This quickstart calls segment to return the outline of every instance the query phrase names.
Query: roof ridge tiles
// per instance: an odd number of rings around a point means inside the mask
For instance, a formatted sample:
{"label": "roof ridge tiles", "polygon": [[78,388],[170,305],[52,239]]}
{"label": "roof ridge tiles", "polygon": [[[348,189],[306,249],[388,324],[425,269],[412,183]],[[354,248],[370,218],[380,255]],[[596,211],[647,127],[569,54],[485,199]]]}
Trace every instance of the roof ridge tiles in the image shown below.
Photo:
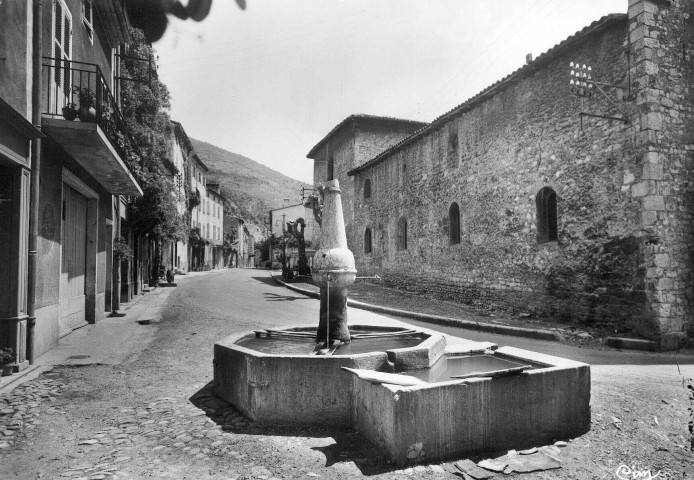
{"label": "roof ridge tiles", "polygon": [[535,59],[495,82],[467,100],[443,114],[394,145],[381,152],[371,159],[348,171],[347,175],[351,176],[376,163],[402,147],[410,143],[423,134],[433,129],[450,117],[471,108],[479,102],[483,101],[489,96],[495,93],[497,89],[509,83],[523,74],[531,71],[546,62],[559,52],[570,45],[583,40],[596,33],[614,24],[627,20],[627,14],[620,13],[606,15],[568,37],[541,54]]}

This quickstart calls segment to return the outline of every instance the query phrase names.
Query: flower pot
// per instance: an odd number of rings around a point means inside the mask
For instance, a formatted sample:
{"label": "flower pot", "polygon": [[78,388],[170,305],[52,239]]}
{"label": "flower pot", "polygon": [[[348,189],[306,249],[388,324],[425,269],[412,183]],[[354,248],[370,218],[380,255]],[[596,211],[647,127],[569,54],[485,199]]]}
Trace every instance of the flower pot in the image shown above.
{"label": "flower pot", "polygon": [[13,373],[14,365],[10,364],[6,364],[8,365],[4,365],[0,366],[2,370],[1,375],[2,376],[9,376]]}
{"label": "flower pot", "polygon": [[75,119],[78,115],[78,111],[74,108],[66,106],[62,108],[63,117],[67,120],[71,121]]}
{"label": "flower pot", "polygon": [[81,122],[88,122],[92,123],[96,122],[96,110],[92,107],[80,107],[77,114]]}

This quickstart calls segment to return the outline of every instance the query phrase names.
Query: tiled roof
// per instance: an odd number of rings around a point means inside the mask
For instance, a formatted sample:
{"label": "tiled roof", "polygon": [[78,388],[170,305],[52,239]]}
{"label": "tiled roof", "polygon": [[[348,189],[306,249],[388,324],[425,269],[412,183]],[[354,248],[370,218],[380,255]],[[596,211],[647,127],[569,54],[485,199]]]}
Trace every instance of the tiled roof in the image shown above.
{"label": "tiled roof", "polygon": [[349,123],[358,120],[366,120],[379,121],[385,123],[395,123],[419,125],[426,125],[426,122],[417,121],[392,117],[379,116],[366,114],[353,114],[345,119],[336,126],[322,139],[313,147],[307,155],[307,158],[313,158],[321,146],[340,129]]}
{"label": "tiled roof", "polygon": [[490,98],[496,93],[514,82],[533,74],[536,70],[543,66],[570,47],[613,26],[627,23],[627,14],[610,14],[592,23],[548,50],[532,61],[483,90],[468,100],[442,115],[375,157],[352,170],[348,171],[348,175],[352,176],[378,163],[385,158],[431,131],[437,128],[452,117],[471,109]]}

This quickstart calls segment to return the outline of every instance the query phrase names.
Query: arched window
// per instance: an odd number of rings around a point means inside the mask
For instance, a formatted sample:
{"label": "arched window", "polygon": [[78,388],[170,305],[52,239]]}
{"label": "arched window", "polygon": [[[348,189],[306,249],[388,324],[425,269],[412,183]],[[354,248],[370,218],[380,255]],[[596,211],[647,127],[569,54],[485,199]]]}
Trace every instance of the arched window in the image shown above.
{"label": "arched window", "polygon": [[407,221],[405,217],[401,217],[398,222],[397,239],[397,250],[405,250],[408,248],[407,243]]}
{"label": "arched window", "polygon": [[540,244],[558,240],[557,213],[557,199],[555,191],[549,187],[543,187],[538,193],[536,197],[537,233],[537,243]]}
{"label": "arched window", "polygon": [[366,228],[364,235],[364,253],[369,255],[372,251],[372,234],[370,229]]}
{"label": "arched window", "polygon": [[369,179],[364,180],[363,195],[364,200],[371,198],[371,180]]}
{"label": "arched window", "polygon": [[458,204],[454,202],[451,205],[449,209],[449,236],[450,244],[459,244],[461,240],[460,217],[460,212]]}
{"label": "arched window", "polygon": [[327,175],[327,179],[328,181],[333,179],[334,177],[334,158],[331,156],[328,162]]}

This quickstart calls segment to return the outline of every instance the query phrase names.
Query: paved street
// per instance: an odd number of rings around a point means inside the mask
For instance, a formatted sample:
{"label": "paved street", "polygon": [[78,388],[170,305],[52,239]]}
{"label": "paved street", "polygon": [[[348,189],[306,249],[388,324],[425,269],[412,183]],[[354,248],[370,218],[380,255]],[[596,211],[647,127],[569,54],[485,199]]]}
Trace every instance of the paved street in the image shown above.
{"label": "paved street", "polygon": [[[37,478],[124,479],[157,478],[193,479],[286,478],[356,478],[366,476],[378,478],[455,478],[444,465],[421,466],[414,469],[396,470],[380,457],[363,437],[349,429],[258,426],[242,417],[235,409],[211,396],[213,343],[233,332],[302,323],[317,323],[318,302],[276,285],[263,270],[227,270],[180,279],[179,286],[170,293],[160,317],[145,325],[134,324],[137,315],[146,315],[146,295],[121,324],[123,342],[98,359],[98,365],[85,358],[56,361],[60,365],[0,397],[0,478],[33,479]],[[519,478],[612,478],[620,463],[673,473],[674,478],[684,478],[692,455],[685,449],[688,400],[683,381],[694,376],[694,360],[690,357],[645,353],[587,350],[559,344],[444,328],[440,331],[473,339],[482,339],[586,361],[593,365],[592,428],[588,434],[572,441],[562,452],[563,470],[524,475]],[[382,315],[351,309],[351,322],[383,320]]]}

